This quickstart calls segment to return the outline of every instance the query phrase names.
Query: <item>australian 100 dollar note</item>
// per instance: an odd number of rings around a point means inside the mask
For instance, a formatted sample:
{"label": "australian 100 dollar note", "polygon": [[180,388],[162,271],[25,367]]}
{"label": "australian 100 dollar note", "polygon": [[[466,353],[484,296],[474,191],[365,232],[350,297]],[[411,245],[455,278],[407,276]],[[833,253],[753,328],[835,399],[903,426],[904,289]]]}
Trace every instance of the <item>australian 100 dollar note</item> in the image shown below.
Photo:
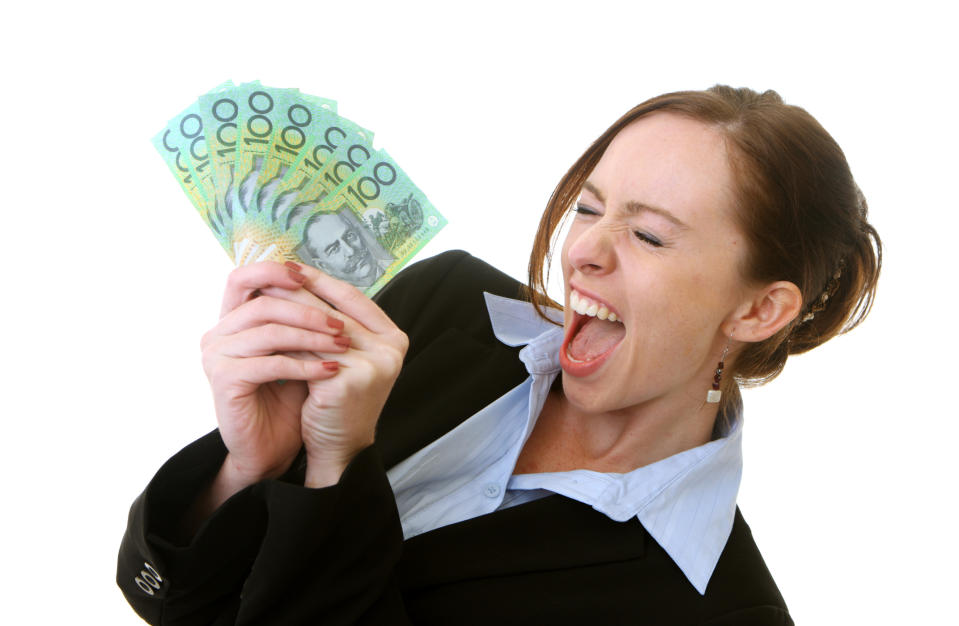
{"label": "australian 100 dollar note", "polygon": [[[388,282],[447,222],[415,184],[385,151],[380,150],[360,168],[333,194],[328,198],[321,209],[295,227],[301,238],[295,252],[303,261],[364,288],[368,295],[374,294]],[[341,223],[327,231],[326,224],[334,224],[333,215]]]}
{"label": "australian 100 dollar note", "polygon": [[372,296],[447,222],[392,159],[383,151],[372,149],[373,133],[337,114],[335,101],[304,94],[294,89],[275,89],[256,82],[235,86],[230,82],[216,87],[170,121],[152,140],[187,196],[236,265],[267,260],[305,262],[353,284]]}
{"label": "australian 100 dollar note", "polygon": [[212,213],[217,216],[223,230],[228,234],[231,244],[228,254],[235,261],[232,243],[234,213],[233,202],[234,164],[237,136],[237,118],[239,109],[233,88],[222,92],[212,91],[201,96],[197,103],[204,130],[209,158],[209,166],[199,178],[199,184],[209,198]]}
{"label": "australian 100 dollar note", "polygon": [[346,119],[338,116],[325,127],[317,126],[310,142],[304,147],[299,157],[290,167],[283,179],[275,188],[268,201],[270,219],[286,229],[300,216],[311,211],[346,180],[353,176],[358,168],[368,161],[374,152],[372,147],[373,133]]}
{"label": "australian 100 dollar note", "polygon": [[305,263],[352,284],[371,296],[385,285],[447,222],[425,196],[385,151],[379,150],[318,202],[310,204],[309,209],[291,214],[287,221],[248,221],[247,238],[258,254],[238,254],[237,264],[267,258]]}
{"label": "australian 100 dollar note", "polygon": [[[272,219],[274,201],[280,191],[280,185],[297,162],[318,143],[323,142],[331,127],[335,127],[341,118],[335,112],[335,102],[297,92],[292,94],[279,94],[275,99],[272,136],[265,147],[265,152],[253,164],[248,174],[256,174],[255,181],[252,176],[244,177],[239,186],[245,216],[266,212],[265,219]],[[287,198],[291,194],[287,193],[282,197]],[[243,138],[244,145],[247,138]]]}
{"label": "australian 100 dollar note", "polygon": [[184,192],[219,242],[232,257],[232,246],[230,237],[214,214],[212,200],[200,184],[199,177],[210,167],[198,104],[194,103],[168,122],[167,126],[152,138],[152,143],[163,158]]}
{"label": "australian 100 dollar note", "polygon": [[263,207],[262,211],[246,213],[236,223],[233,234],[235,261],[238,265],[269,258],[277,249],[278,244],[284,251],[284,260],[296,260],[285,237],[296,220],[315,211],[322,201],[342,185],[344,177],[350,177],[374,152],[371,146],[372,133],[337,115],[335,118],[318,119],[310,130],[308,142],[300,151],[299,155],[279,182],[269,181],[259,194],[263,198],[258,202]]}
{"label": "australian 100 dollar note", "polygon": [[[235,164],[234,207],[240,210],[241,220],[260,211],[258,197],[267,182],[276,177],[278,169],[285,164],[284,153],[275,151],[277,142],[282,141],[284,136],[295,143],[294,135],[300,130],[298,125],[305,122],[307,109],[304,103],[311,101],[323,110],[335,111],[335,102],[328,100],[321,101],[315,97],[304,99],[297,89],[276,89],[256,83],[249,83],[238,87],[237,99],[239,107],[237,145]],[[291,118],[295,123],[286,124]]]}

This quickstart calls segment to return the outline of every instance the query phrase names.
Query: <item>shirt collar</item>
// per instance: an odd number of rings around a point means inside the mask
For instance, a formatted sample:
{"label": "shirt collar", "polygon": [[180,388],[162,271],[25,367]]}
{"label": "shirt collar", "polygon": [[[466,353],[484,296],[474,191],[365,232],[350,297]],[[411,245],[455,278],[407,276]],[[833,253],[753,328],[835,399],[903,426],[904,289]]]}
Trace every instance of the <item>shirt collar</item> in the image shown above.
{"label": "shirt collar", "polygon": [[[736,500],[742,473],[742,418],[733,414],[731,427],[720,438],[625,474],[601,474],[584,470],[566,473],[564,479],[556,480],[543,475],[520,476],[512,485],[534,488],[545,478],[552,492],[563,493],[568,488],[573,491],[563,494],[581,501],[589,500],[595,509],[614,519],[622,521],[636,517],[653,538],[669,555],[698,591],[703,594],[729,537],[735,516]],[[530,303],[484,293],[494,335],[508,346],[525,345],[519,356],[531,374],[551,374],[559,371],[558,352],[563,336],[563,329],[542,318]],[[578,489],[572,485],[585,478],[587,473],[608,484],[608,488],[577,493]],[[544,308],[550,319],[563,323],[563,314],[558,309]]]}
{"label": "shirt collar", "polygon": [[[537,314],[532,304],[528,302],[502,297],[485,291],[484,296],[494,334],[502,343],[514,347],[527,344],[546,331],[558,327]],[[550,319],[562,325],[564,318],[562,311],[546,306],[543,310]]]}
{"label": "shirt collar", "polygon": [[510,299],[484,292],[493,332],[499,341],[513,347],[525,345],[518,355],[531,375],[555,374],[560,371],[559,352],[563,339],[563,312],[549,307],[543,309],[547,316],[559,324],[559,326],[542,318],[529,302]]}

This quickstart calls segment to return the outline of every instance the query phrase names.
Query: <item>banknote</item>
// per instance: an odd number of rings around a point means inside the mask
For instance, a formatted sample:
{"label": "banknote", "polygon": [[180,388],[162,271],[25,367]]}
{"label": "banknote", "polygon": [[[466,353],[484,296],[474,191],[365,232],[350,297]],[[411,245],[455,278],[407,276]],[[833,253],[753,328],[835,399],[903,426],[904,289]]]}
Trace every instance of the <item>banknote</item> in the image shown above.
{"label": "banknote", "polygon": [[335,101],[297,93],[285,98],[277,98],[275,109],[278,114],[275,119],[273,136],[266,149],[262,166],[255,185],[256,193],[251,202],[256,208],[257,213],[265,212],[268,218],[272,218],[272,206],[279,190],[280,184],[294,165],[306,151],[312,150],[316,143],[322,141],[329,128],[335,126],[340,117],[335,114]]}
{"label": "banknote", "polygon": [[236,265],[268,260],[304,262],[351,283],[372,295],[400,270],[447,222],[386,151],[373,149],[373,132],[338,114],[333,100],[251,82],[236,86],[230,83],[216,87],[174,118],[152,140],[187,196]]}
{"label": "banknote", "polygon": [[[209,166],[199,178],[199,184],[212,203],[211,212],[232,240],[234,214],[233,199],[234,165],[237,137],[237,120],[239,107],[234,89],[218,92],[210,92],[200,97],[198,101],[199,114],[202,120],[209,158]],[[232,245],[229,253],[233,259]]]}
{"label": "banknote", "polygon": [[391,279],[447,222],[443,217],[389,155],[380,149],[355,170],[343,169],[344,180],[330,187],[330,191],[317,201],[296,205],[284,221],[250,220],[237,236],[236,262],[241,264],[270,259],[305,263],[352,284],[372,295]]}
{"label": "banknote", "polygon": [[382,149],[361,166],[332,194],[328,196],[319,210],[291,228],[301,237],[295,251],[302,261],[363,288],[371,295],[384,285],[447,223],[445,219],[393,159]]}
{"label": "banknote", "polygon": [[342,116],[318,118],[309,130],[307,143],[300,150],[298,156],[291,164],[283,178],[270,189],[264,200],[265,209],[260,215],[260,221],[264,223],[268,219],[284,230],[299,216],[314,209],[325,197],[342,183],[342,176],[347,176],[373,154],[372,144],[373,133]]}
{"label": "banknote", "polygon": [[248,83],[237,88],[236,93],[239,110],[237,120],[237,150],[234,157],[234,174],[235,178],[233,206],[241,211],[243,216],[259,212],[257,194],[265,181],[276,177],[277,170],[282,164],[278,159],[269,157],[278,155],[274,148],[283,131],[287,130],[287,137],[292,139],[298,128],[296,124],[285,124],[291,114],[300,124],[305,121],[305,102],[311,102],[322,109],[329,110],[336,106],[332,101],[321,102],[319,98],[303,99],[297,89],[277,89],[257,83]]}
{"label": "banknote", "polygon": [[210,196],[200,183],[200,178],[209,168],[209,159],[198,103],[194,103],[168,122],[167,126],[152,139],[153,144],[164,159],[185,193],[201,217],[227,252],[232,255],[232,241],[213,211],[213,203]]}

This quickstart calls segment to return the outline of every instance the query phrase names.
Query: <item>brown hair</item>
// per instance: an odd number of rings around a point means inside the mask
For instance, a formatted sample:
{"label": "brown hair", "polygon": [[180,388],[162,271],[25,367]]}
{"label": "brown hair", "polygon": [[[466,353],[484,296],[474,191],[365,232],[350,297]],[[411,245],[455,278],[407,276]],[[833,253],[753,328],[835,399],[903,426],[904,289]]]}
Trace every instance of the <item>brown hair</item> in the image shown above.
{"label": "brown hair", "polygon": [[[802,108],[785,104],[775,91],[759,93],[749,89],[717,85],[707,90],[677,92],[655,97],[633,108],[606,130],[570,168],[553,191],[537,230],[529,264],[528,295],[541,316],[543,306],[558,306],[544,293],[557,227],[580,193],[581,188],[616,134],[641,117],[659,111],[682,115],[718,128],[725,138],[736,188],[738,224],[748,240],[748,251],[741,272],[746,280],[764,283],[781,280],[790,281],[800,289],[804,305],[798,317],[773,336],[761,342],[747,344],[734,361],[732,373],[741,384],[756,385],[770,381],[782,371],[788,355],[805,352],[858,325],[868,313],[873,302],[881,261],[881,242],[875,228],[867,222],[867,203],[853,178],[843,152],[821,125]],[[738,387],[725,377],[722,412],[739,405]]]}

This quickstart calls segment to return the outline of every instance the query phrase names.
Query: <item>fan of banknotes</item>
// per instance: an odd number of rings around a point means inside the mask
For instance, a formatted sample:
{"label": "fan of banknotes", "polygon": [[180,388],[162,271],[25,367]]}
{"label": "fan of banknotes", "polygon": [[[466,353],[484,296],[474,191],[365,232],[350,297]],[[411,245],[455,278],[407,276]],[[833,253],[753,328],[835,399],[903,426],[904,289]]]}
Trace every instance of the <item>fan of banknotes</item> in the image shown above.
{"label": "fan of banknotes", "polygon": [[371,295],[392,278],[447,222],[386,152],[372,148],[373,133],[336,113],[336,102],[290,89],[271,88],[256,82],[235,85],[229,81],[205,94],[171,120],[152,140],[196,210],[236,265],[265,260],[292,261],[308,264],[349,282]]}

